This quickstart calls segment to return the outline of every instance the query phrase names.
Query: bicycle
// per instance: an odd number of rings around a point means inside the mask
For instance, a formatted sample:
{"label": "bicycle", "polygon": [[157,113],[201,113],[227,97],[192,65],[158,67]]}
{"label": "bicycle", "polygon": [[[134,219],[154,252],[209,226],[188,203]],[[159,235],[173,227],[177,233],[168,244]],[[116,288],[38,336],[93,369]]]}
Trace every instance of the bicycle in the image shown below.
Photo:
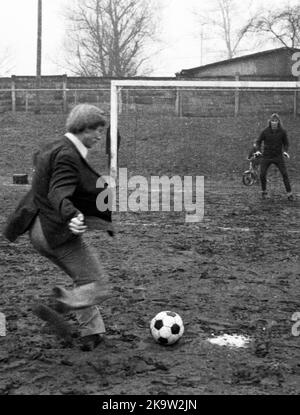
{"label": "bicycle", "polygon": [[251,186],[259,181],[259,170],[260,160],[261,156],[254,153],[251,157],[247,158],[249,162],[249,169],[245,171],[244,172],[242,176],[242,181],[245,186]]}

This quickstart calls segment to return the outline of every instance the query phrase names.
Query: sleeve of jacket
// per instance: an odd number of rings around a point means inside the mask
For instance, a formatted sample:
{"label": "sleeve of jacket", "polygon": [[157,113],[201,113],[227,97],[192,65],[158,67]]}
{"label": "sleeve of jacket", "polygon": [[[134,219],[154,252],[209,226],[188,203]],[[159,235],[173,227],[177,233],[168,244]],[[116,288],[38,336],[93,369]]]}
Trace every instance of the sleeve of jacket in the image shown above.
{"label": "sleeve of jacket", "polygon": [[255,145],[256,151],[260,151],[261,152],[262,141],[263,142],[265,138],[264,132],[265,133],[263,130],[262,132],[257,140],[256,139]]}
{"label": "sleeve of jacket", "polygon": [[282,140],[283,146],[285,152],[288,152],[289,146],[289,142],[288,138],[287,133],[284,129],[283,132]]}
{"label": "sleeve of jacket", "polygon": [[59,214],[63,220],[68,221],[73,217],[80,213],[71,201],[70,198],[74,193],[79,182],[79,172],[75,160],[68,154],[62,152],[57,155],[55,159],[49,187],[48,198],[53,207]]}

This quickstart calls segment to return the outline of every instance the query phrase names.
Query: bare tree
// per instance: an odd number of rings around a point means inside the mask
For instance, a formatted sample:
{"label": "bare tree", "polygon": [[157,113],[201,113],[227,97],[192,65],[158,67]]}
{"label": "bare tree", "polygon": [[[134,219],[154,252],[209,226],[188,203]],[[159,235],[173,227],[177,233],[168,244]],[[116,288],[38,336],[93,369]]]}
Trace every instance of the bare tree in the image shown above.
{"label": "bare tree", "polygon": [[[239,3],[235,0],[215,0],[211,2],[212,8],[206,12],[195,12],[201,26],[207,26],[211,29],[210,32],[213,33],[217,40],[221,40],[224,46],[222,51],[225,51],[227,59],[231,59],[238,54],[242,42],[247,35],[248,31],[245,30],[245,26],[243,23],[243,16],[241,16]],[[248,24],[252,23],[254,17],[250,17]]]}
{"label": "bare tree", "polygon": [[261,14],[246,25],[245,32],[250,32],[261,35],[265,38],[273,40],[275,43],[283,45],[283,46],[292,48],[300,46],[300,5],[293,6],[287,5],[280,9],[272,11],[265,14]]}
{"label": "bare tree", "polygon": [[156,25],[153,15],[153,4],[145,0],[75,0],[65,15],[70,26],[65,44],[66,55],[65,60],[68,67],[74,74],[84,76],[134,76],[140,71],[142,66],[148,58],[144,50],[148,41],[152,39],[155,33]]}

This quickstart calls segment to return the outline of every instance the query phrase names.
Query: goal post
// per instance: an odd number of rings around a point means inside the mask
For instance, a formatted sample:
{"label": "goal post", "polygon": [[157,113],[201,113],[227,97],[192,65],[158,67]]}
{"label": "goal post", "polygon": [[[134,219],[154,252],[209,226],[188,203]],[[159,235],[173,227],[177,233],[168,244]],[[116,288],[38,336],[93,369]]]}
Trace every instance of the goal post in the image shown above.
{"label": "goal post", "polygon": [[111,81],[111,90],[110,113],[110,133],[111,137],[110,144],[111,149],[110,150],[110,175],[111,179],[116,180],[117,176],[117,163],[118,163],[117,159],[118,155],[117,152],[118,144],[117,146],[118,124],[118,85],[117,81]]}
{"label": "goal post", "polygon": [[[122,89],[131,88],[151,88],[155,89],[162,88],[166,89],[171,88],[183,90],[199,89],[210,90],[231,90],[234,94],[237,91],[253,91],[257,90],[266,91],[295,91],[295,95],[300,89],[300,81],[228,81],[174,80],[126,80],[111,80],[111,87],[110,110],[111,138],[111,152],[110,173],[111,179],[117,180],[118,151],[117,139],[118,127],[118,116],[119,111],[118,107],[119,99],[118,95]],[[296,106],[295,98],[294,98],[294,115]]]}

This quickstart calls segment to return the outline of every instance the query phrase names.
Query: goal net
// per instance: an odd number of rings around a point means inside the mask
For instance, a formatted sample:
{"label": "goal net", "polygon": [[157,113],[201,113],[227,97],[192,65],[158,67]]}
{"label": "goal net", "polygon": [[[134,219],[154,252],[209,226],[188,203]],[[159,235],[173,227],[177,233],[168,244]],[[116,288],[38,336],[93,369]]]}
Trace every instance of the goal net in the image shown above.
{"label": "goal net", "polygon": [[[167,81],[121,80],[111,82],[111,176],[115,178],[126,169],[129,177],[139,175],[148,179],[153,176],[182,177],[203,177],[206,191],[217,189],[219,193],[234,191],[234,187],[238,187],[241,191],[246,191],[242,183],[242,173],[250,166],[247,157],[254,143],[263,129],[267,126],[270,115],[275,112],[279,113],[288,132],[294,150],[292,159],[289,164],[291,178],[296,175],[296,167],[299,156],[298,144],[295,140],[299,122],[297,118],[300,111],[299,91],[300,83],[296,82],[192,81]],[[270,173],[271,180],[270,187],[283,186],[280,175],[275,168],[271,166]],[[121,147],[117,153],[117,130],[121,136]]]}
{"label": "goal net", "polygon": [[112,135],[111,150],[112,157],[111,162],[112,173],[116,175],[117,161],[117,139],[117,128],[124,138],[119,155],[118,167],[125,166],[135,174],[202,174],[212,178],[225,174],[232,178],[244,167],[247,154],[262,129],[266,127],[271,113],[278,112],[284,123],[294,125],[296,117],[300,111],[300,102],[298,98],[300,83],[296,82],[242,82],[174,81],[124,81],[112,81],[111,90],[111,131]]}

